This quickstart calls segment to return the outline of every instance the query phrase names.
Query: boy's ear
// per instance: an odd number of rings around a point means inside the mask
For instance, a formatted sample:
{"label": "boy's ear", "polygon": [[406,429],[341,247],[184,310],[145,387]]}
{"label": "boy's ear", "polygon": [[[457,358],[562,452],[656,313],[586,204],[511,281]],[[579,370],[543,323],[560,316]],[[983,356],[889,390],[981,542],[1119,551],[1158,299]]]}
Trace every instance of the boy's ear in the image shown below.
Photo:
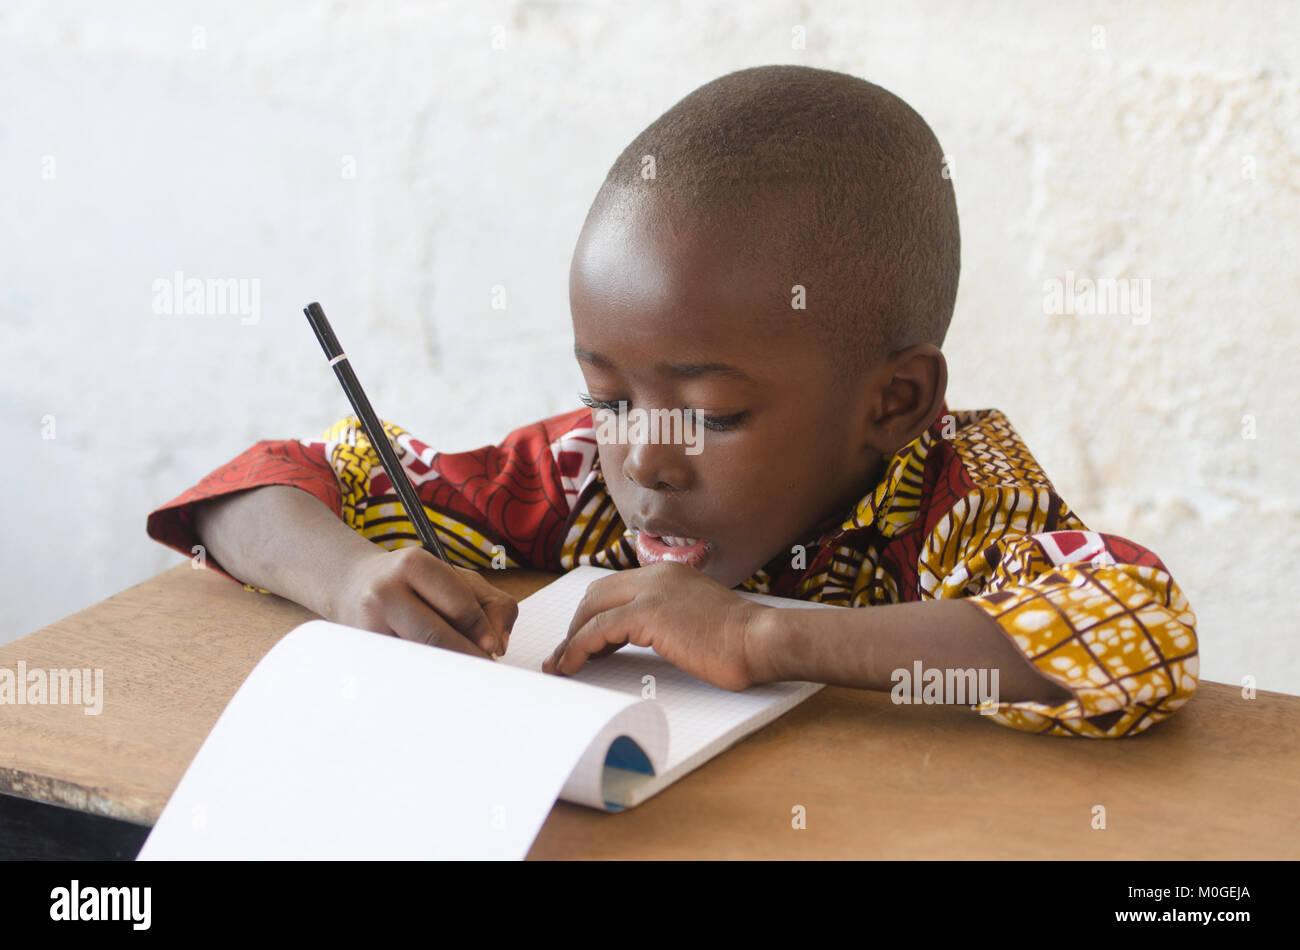
{"label": "boy's ear", "polygon": [[918,436],[933,424],[945,398],[947,378],[946,359],[938,347],[929,343],[918,343],[891,354],[871,377],[874,386],[873,415],[870,425],[869,443],[884,456],[891,455]]}

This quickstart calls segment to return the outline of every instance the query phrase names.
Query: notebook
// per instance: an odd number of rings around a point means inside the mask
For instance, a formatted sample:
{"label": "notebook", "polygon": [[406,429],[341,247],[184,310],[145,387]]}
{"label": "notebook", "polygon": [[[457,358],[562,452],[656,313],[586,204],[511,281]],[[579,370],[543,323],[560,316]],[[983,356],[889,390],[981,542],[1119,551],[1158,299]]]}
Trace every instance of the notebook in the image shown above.
{"label": "notebook", "polygon": [[[227,706],[182,778],[141,851],[138,859],[518,859],[524,857],[557,798],[608,812],[634,807],[816,692],[821,684],[793,682],[764,684],[739,693],[716,688],[677,669],[649,649],[629,645],[567,677],[542,674],[539,667],[562,639],[587,585],[612,571],[584,565],[521,601],[508,652],[496,663],[324,621],[307,622],[289,633],[259,662]],[[756,602],[789,608],[845,609],[742,592]]]}

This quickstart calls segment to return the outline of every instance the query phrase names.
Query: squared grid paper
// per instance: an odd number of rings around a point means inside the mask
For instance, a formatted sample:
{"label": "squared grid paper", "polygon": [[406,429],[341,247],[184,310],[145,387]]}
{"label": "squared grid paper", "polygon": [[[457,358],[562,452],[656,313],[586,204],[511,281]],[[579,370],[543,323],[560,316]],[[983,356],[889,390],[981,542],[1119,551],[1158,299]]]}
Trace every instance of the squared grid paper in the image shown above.
{"label": "squared grid paper", "polygon": [[[649,648],[628,645],[608,657],[592,660],[569,679],[642,698],[644,675],[654,676],[655,698],[661,705],[669,725],[668,761],[655,764],[656,779],[636,796],[638,802],[816,693],[824,684],[795,682],[761,684],[739,693],[717,688],[681,671]],[[519,603],[520,613],[512,632],[508,652],[499,662],[539,672],[542,664],[564,638],[577,606],[589,584],[616,571],[582,565]],[[845,609],[828,605],[736,591],[740,596],[778,608]]]}

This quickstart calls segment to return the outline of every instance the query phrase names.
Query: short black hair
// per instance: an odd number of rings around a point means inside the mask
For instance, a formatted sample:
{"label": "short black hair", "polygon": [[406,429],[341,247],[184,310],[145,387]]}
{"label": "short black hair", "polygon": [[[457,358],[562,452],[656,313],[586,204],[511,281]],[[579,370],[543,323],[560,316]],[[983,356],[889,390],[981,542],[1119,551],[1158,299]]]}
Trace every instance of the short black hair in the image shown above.
{"label": "short black hair", "polygon": [[[955,197],[944,152],[925,120],[903,100],[879,86],[842,72],[781,64],[744,69],[708,82],[679,101],[637,136],[612,165],[588,215],[635,213],[649,194],[655,210],[697,221],[723,221],[743,235],[762,230],[744,250],[751,262],[785,259],[794,284],[806,286],[807,310],[794,312],[827,341],[837,372],[861,371],[903,347],[925,341],[941,347],[953,311],[960,266],[960,241]],[[643,176],[647,156],[653,156],[654,179]],[[766,228],[755,228],[759,213],[765,216]]]}

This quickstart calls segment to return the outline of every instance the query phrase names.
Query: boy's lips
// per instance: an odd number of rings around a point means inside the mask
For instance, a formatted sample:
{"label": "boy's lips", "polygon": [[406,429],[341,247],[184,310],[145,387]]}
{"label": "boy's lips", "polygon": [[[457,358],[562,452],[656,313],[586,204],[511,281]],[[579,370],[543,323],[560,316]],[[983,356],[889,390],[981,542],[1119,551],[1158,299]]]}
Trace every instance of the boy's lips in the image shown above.
{"label": "boy's lips", "polygon": [[643,526],[634,528],[634,545],[639,563],[644,566],[663,561],[671,561],[685,564],[699,570],[713,553],[714,545],[709,539],[693,537],[680,527],[663,522],[649,521]]}

